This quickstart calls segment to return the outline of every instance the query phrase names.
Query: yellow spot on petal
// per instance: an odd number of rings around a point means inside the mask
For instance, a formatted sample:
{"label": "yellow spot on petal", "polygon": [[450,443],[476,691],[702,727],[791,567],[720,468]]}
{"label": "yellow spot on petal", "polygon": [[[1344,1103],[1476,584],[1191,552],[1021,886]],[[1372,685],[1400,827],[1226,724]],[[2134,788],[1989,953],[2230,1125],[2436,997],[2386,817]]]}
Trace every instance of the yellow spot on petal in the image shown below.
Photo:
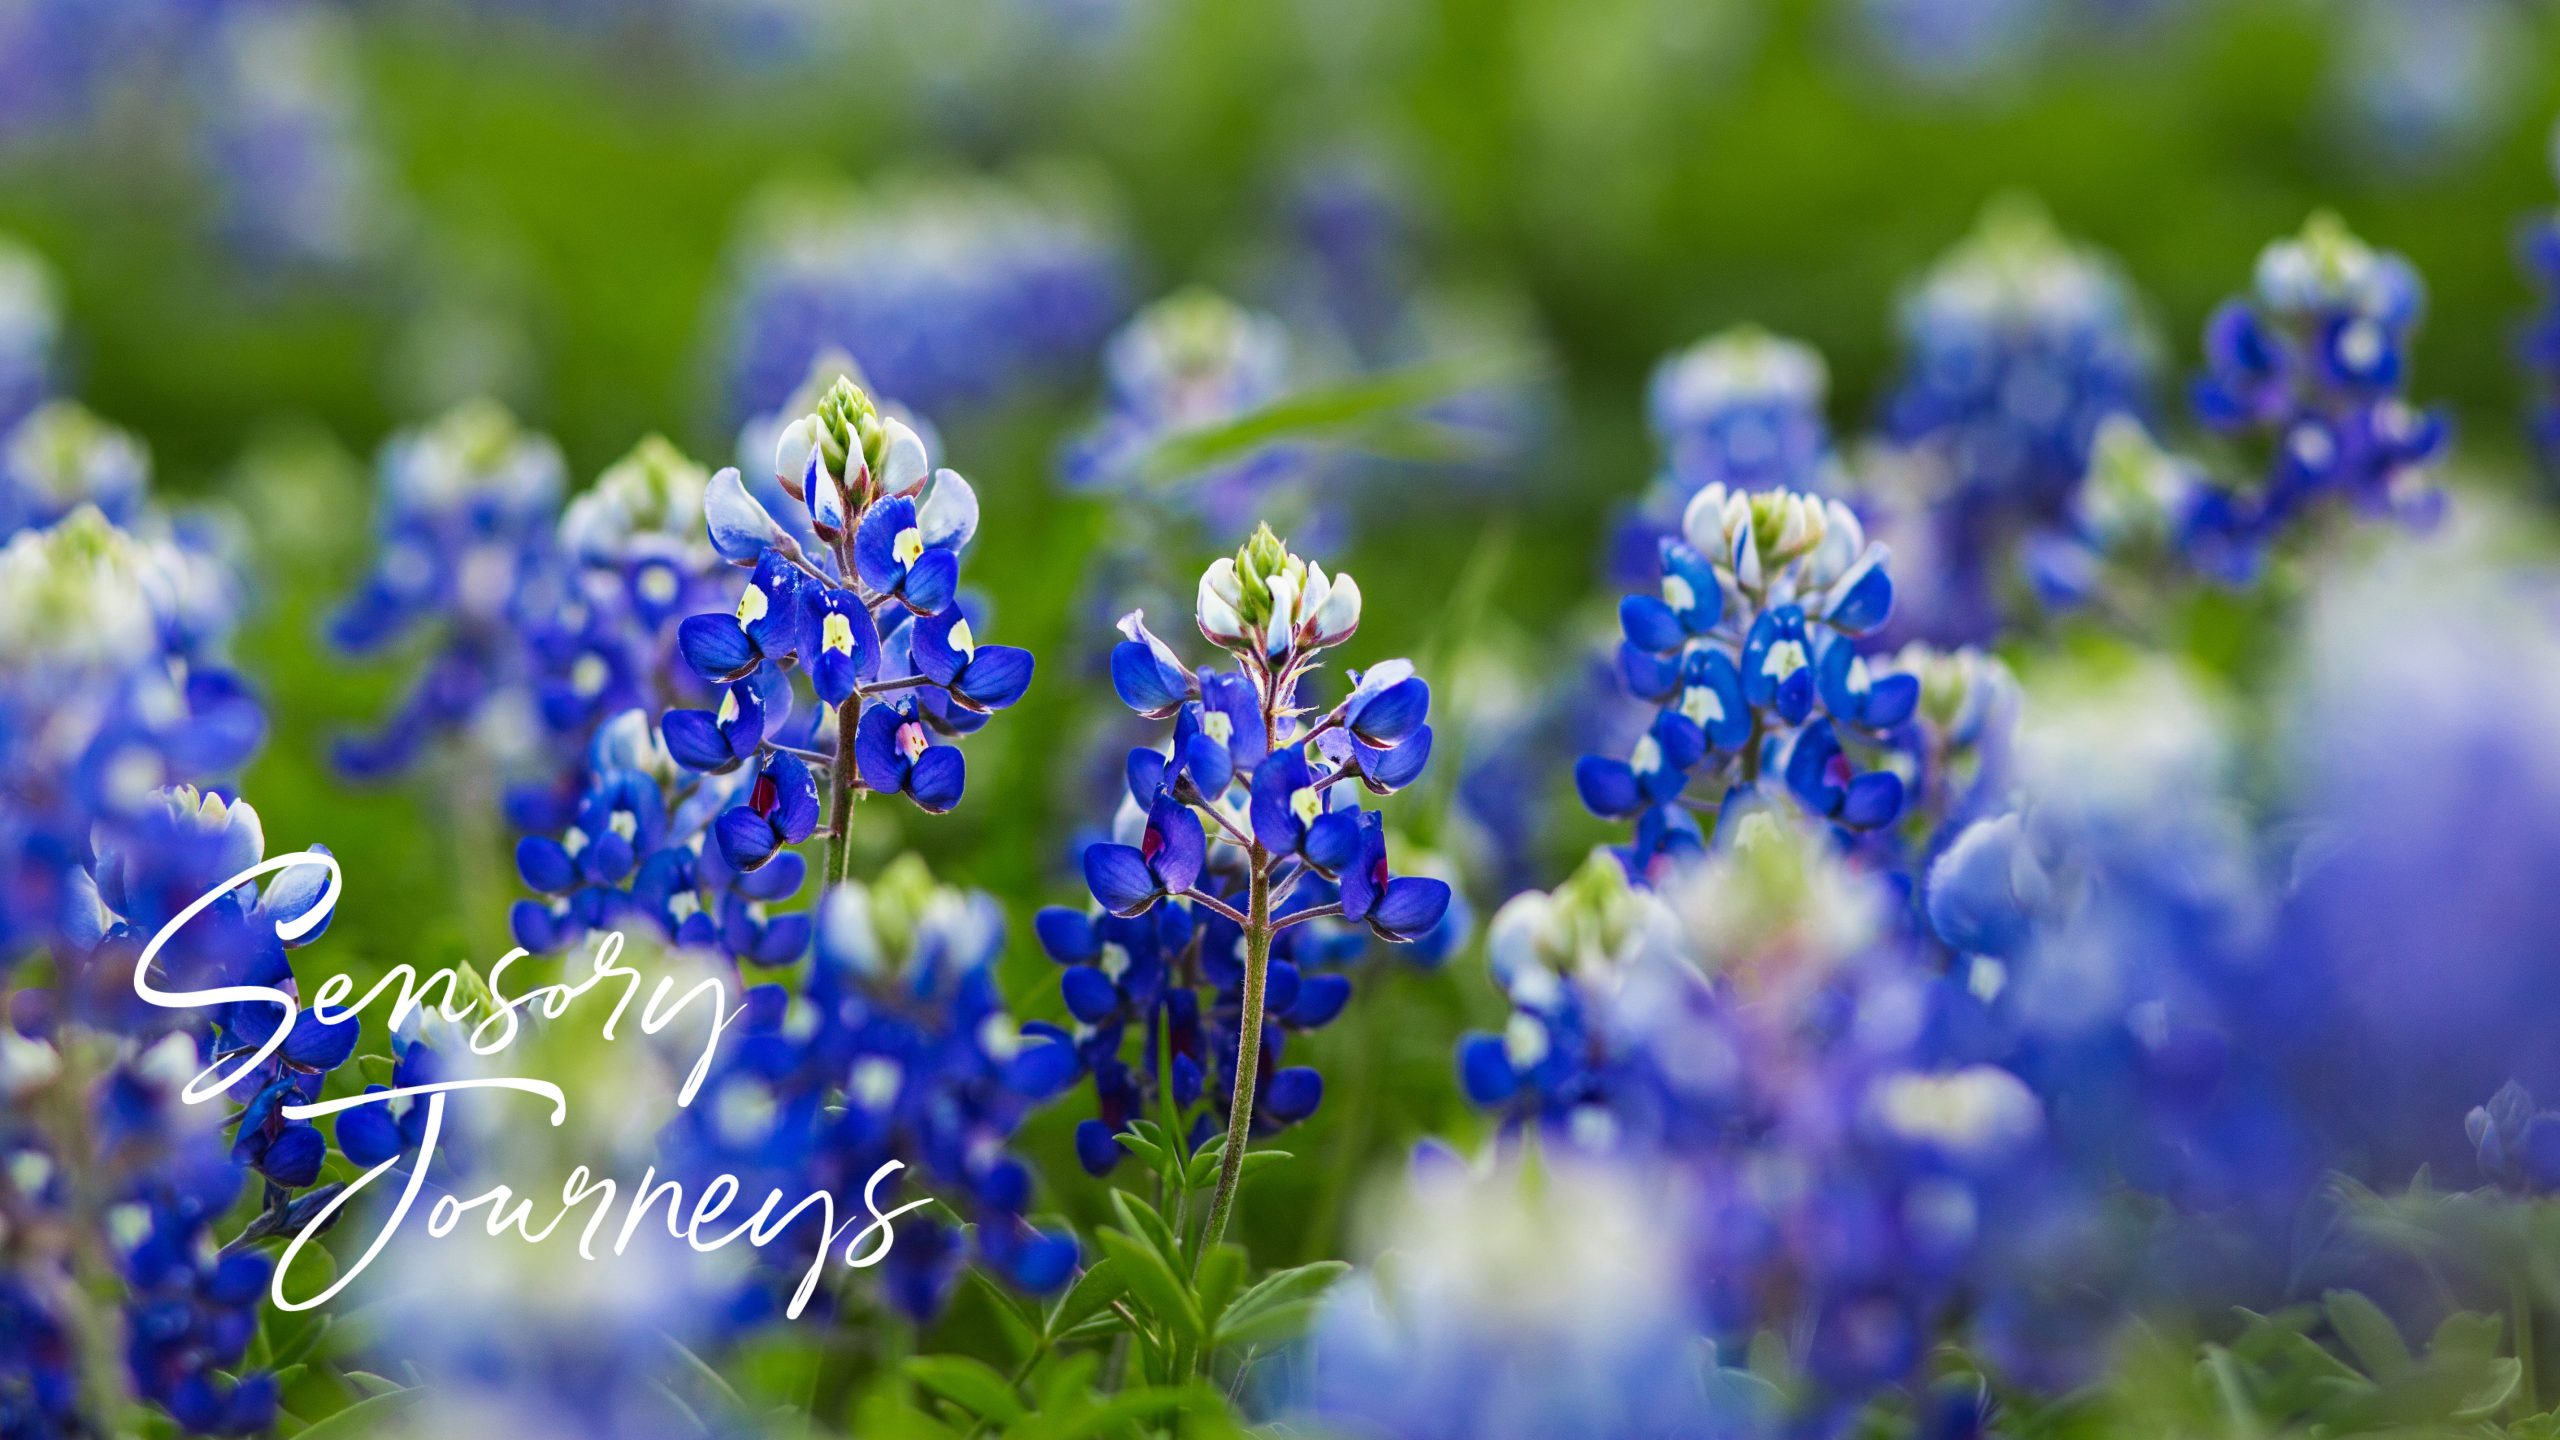
{"label": "yellow spot on petal", "polygon": [[912,566],[923,554],[925,546],[918,528],[911,526],[900,531],[893,541],[893,555],[900,565]]}

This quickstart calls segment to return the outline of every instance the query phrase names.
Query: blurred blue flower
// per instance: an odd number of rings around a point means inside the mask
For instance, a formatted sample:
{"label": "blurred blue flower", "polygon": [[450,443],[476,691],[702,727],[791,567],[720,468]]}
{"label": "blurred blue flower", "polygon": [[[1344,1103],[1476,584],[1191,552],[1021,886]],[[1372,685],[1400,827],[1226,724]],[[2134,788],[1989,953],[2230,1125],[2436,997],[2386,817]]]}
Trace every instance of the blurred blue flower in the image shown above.
{"label": "blurred blue flower", "polygon": [[2423,526],[2434,522],[2444,503],[2433,472],[2450,441],[2450,420],[2442,411],[2420,410],[2406,399],[2411,346],[2424,302],[2420,280],[2404,258],[2368,247],[2332,215],[2314,215],[2299,237],[2273,243],[2260,255],[2253,291],[2218,308],[2205,331],[2206,371],[2194,385],[2194,406],[2203,422],[2226,435],[2261,442],[2270,451],[2260,484],[2224,493],[2210,523],[2197,526],[2204,538],[2220,542],[2230,572],[2246,575],[2267,543],[2333,497],[2357,512]]}
{"label": "blurred blue flower", "polygon": [[784,400],[816,360],[830,351],[848,352],[866,382],[941,420],[966,406],[995,405],[1075,380],[1104,335],[1130,305],[1127,245],[1107,213],[1075,187],[947,177],[894,182],[847,201],[781,196],[741,248],[728,318],[730,393],[740,413],[760,412]]}
{"label": "blurred blue flower", "polygon": [[2159,355],[2130,287],[2110,259],[2063,238],[2033,201],[2013,197],[1991,205],[1970,237],[1942,260],[1902,304],[1903,373],[1886,404],[1885,435],[1905,452],[1878,473],[1908,480],[1876,500],[1888,513],[1877,526],[1896,546],[1902,605],[1892,632],[1942,643],[1984,642],[2027,606],[2076,599],[2078,594],[2047,573],[2053,552],[2076,549],[2075,506],[2100,428],[2113,416],[2147,414]]}

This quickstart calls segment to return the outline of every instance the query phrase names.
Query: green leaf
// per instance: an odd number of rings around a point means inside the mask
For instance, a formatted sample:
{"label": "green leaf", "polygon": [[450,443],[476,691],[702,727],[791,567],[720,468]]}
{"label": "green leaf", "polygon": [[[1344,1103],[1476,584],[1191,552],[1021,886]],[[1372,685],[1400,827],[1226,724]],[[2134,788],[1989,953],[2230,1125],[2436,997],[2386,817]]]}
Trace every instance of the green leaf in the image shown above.
{"label": "green leaf", "polygon": [[1193,1296],[1166,1259],[1151,1243],[1108,1229],[1096,1237],[1116,1264],[1132,1296],[1179,1338],[1197,1340],[1203,1327]]}
{"label": "green leaf", "polygon": [[379,1428],[423,1399],[425,1392],[416,1388],[408,1388],[362,1399],[314,1423],[299,1433],[298,1440],[367,1440],[378,1432]]}
{"label": "green leaf", "polygon": [[682,1364],[706,1389],[735,1411],[742,1414],[750,1412],[748,1404],[718,1371],[672,1335],[661,1331],[661,1338]]}
{"label": "green leaf", "polygon": [[1007,1380],[986,1364],[970,1357],[954,1355],[928,1355],[911,1357],[901,1367],[907,1375],[921,1385],[982,1418],[1007,1424],[1022,1418],[1027,1413]]}
{"label": "green leaf", "polygon": [[1329,1287],[1352,1267],[1342,1261],[1326,1260],[1272,1273],[1243,1293],[1226,1311],[1218,1331],[1219,1344],[1238,1343],[1250,1336],[1251,1328],[1261,1324],[1267,1311],[1298,1305],[1311,1306]]}
{"label": "green leaf", "polygon": [[1239,1169],[1240,1180],[1249,1178],[1261,1170],[1293,1158],[1292,1152],[1267,1149],[1247,1152],[1241,1159]]}
{"label": "green leaf", "polygon": [[1294,1338],[1310,1324],[1321,1304],[1320,1300],[1306,1299],[1257,1307],[1250,1315],[1240,1318],[1231,1314],[1219,1335],[1220,1345],[1256,1345]]}
{"label": "green leaf", "polygon": [[2520,1386],[2523,1370],[2519,1357],[2498,1357],[2485,1362],[2485,1371],[2478,1380],[2454,1405],[2453,1414],[2460,1419],[2480,1419],[2488,1417],[2504,1406]]}
{"label": "green leaf", "polygon": [[2339,1289],[2326,1292],[2323,1297],[2325,1313],[2330,1325],[2368,1373],[2377,1379],[2388,1379],[2409,1367],[2412,1358],[2396,1327],[2371,1300],[2354,1291]]}
{"label": "green leaf", "polygon": [[1045,1332],[1041,1318],[1025,1302],[978,1266],[969,1265],[966,1272],[977,1287],[989,1300],[1008,1341],[1017,1353],[1028,1355]]}
{"label": "green leaf", "polygon": [[1124,1230],[1155,1248],[1164,1258],[1169,1268],[1180,1274],[1187,1266],[1182,1245],[1169,1224],[1154,1208],[1141,1198],[1125,1190],[1114,1190],[1112,1202]]}
{"label": "green leaf", "polygon": [[1203,1257],[1194,1281],[1195,1296],[1205,1323],[1215,1332],[1219,1318],[1235,1295],[1249,1268],[1249,1260],[1244,1249],[1237,1244],[1227,1243],[1215,1247]]}
{"label": "green leaf", "polygon": [[1132,1131],[1122,1131],[1114,1135],[1115,1142],[1145,1163],[1149,1168],[1161,1172],[1165,1167],[1166,1153],[1162,1147]]}
{"label": "green leaf", "polygon": [[1106,1257],[1087,1267],[1052,1310],[1046,1322],[1045,1333],[1054,1339],[1074,1330],[1085,1321],[1104,1312],[1109,1303],[1125,1292],[1126,1284],[1113,1261]]}
{"label": "green leaf", "polygon": [[1283,440],[1337,435],[1391,420],[1466,391],[1503,380],[1525,369],[1524,356],[1497,354],[1427,362],[1334,383],[1304,387],[1234,419],[1168,435],[1146,456],[1144,473],[1155,484],[1178,480]]}

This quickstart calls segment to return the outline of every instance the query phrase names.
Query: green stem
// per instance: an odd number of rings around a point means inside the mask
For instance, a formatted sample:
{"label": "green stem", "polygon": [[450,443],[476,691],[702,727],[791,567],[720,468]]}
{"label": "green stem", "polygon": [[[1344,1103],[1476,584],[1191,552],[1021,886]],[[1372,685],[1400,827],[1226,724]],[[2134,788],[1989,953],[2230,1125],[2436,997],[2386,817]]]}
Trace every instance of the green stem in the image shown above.
{"label": "green stem", "polygon": [[829,774],[833,793],[828,835],[823,855],[820,890],[849,877],[851,869],[851,823],[857,799],[855,786],[854,743],[859,696],[837,708],[837,748]]}
{"label": "green stem", "polygon": [[1250,888],[1245,940],[1244,984],[1236,1072],[1216,1188],[1193,1268],[1221,1241],[1233,1207],[1256,1098],[1268,961],[1273,936],[1270,885],[1265,856],[1258,843],[1249,850]]}

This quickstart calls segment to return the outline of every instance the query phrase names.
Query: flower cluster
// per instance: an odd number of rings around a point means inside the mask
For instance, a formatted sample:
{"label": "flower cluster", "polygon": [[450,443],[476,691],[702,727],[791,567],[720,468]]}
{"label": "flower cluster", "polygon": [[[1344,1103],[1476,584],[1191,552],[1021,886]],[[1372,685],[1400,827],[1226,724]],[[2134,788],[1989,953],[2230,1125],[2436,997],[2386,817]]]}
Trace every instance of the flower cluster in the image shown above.
{"label": "flower cluster", "polygon": [[[180,786],[97,822],[92,857],[67,878],[78,917],[46,945],[50,986],[16,995],[0,1044],[0,1143],[12,1181],[0,1198],[13,1243],[0,1287],[24,1347],[0,1347],[0,1386],[36,1433],[79,1433],[77,1417],[126,1392],[156,1405],[192,1434],[263,1434],[275,1421],[278,1383],[246,1361],[272,1266],[252,1242],[307,1225],[339,1191],[320,1182],[330,1145],[315,1125],[283,1115],[284,1107],[316,1099],[328,1074],[348,1062],[361,1029],[353,1018],[322,1026],[306,1015],[263,1062],[231,1071],[232,1118],[220,1122],[181,1100],[179,1091],[216,1060],[243,1056],[274,1041],[279,1015],[264,1001],[238,1001],[204,1012],[146,1008],[134,993],[144,945],[201,896],[215,896],[152,958],[152,980],[166,991],[249,985],[296,990],[284,950],[317,937],[327,920],[315,911],[333,877],[323,865],[300,865],[222,892],[220,882],[261,860],[266,845],[257,815],[247,803]],[[122,1357],[112,1359],[77,1321],[73,1294],[103,1262],[124,1286]],[[251,1180],[259,1186],[258,1214],[236,1238],[213,1233]],[[232,1129],[227,1155],[218,1128]]]}
{"label": "flower cluster", "polygon": [[200,123],[190,127],[200,167],[215,192],[221,235],[243,258],[267,264],[339,270],[371,257],[386,239],[389,185],[364,120],[355,38],[342,14],[311,0],[211,7],[210,32],[191,50]]}
{"label": "flower cluster", "polygon": [[[1278,319],[1197,288],[1149,305],[1111,338],[1104,358],[1107,410],[1064,454],[1061,471],[1072,487],[1126,492],[1176,480],[1183,486],[1175,502],[1209,531],[1235,531],[1281,502],[1303,509],[1308,497],[1293,492],[1309,474],[1310,457],[1301,446],[1266,444],[1199,474],[1160,473],[1166,447],[1236,420],[1280,398],[1291,385],[1293,360],[1289,333]],[[1290,513],[1291,522],[1314,518],[1304,513]]]}
{"label": "flower cluster", "polygon": [[38,141],[73,150],[93,148],[132,163],[137,122],[189,166],[186,178],[204,193],[219,235],[243,259],[257,264],[335,268],[372,254],[386,234],[391,191],[365,122],[357,48],[340,11],[321,0],[134,0],[105,15],[75,1],[37,0],[0,17],[0,142]]}
{"label": "flower cluster", "polygon": [[371,733],[341,739],[334,759],[351,776],[376,776],[408,769],[432,740],[459,735],[503,765],[519,768],[540,756],[539,732],[525,678],[521,638],[528,624],[555,613],[566,599],[566,579],[557,558],[556,525],[566,476],[560,451],[547,439],[527,432],[497,406],[473,403],[385,442],[377,464],[380,499],[374,519],[377,546],[368,571],[328,622],[330,642],[349,655],[373,655],[423,635],[430,649],[423,668],[400,703]]}
{"label": "flower cluster", "polygon": [[2261,486],[2214,494],[2196,529],[2218,543],[2219,569],[2245,574],[2265,545],[2306,512],[2333,496],[2363,514],[2390,516],[2418,526],[2431,522],[2443,503],[2432,472],[2451,436],[2444,413],[2419,409],[2406,398],[2409,349],[2423,306],[2422,283],[2403,258],[2367,246],[2332,215],[2314,215],[2298,237],[2273,243],[2259,257],[2252,293],[2224,302],[2205,330],[2206,370],[2194,386],[2194,406],[2204,423],[2227,436],[2260,440],[2271,449]]}
{"label": "flower cluster", "polygon": [[1828,392],[1828,368],[1812,347],[1741,325],[1665,358],[1655,369],[1648,391],[1648,421],[1663,457],[1663,468],[1634,514],[1620,523],[1613,537],[1609,573],[1624,584],[1648,583],[1654,575],[1659,537],[1677,532],[1685,506],[1700,490],[1715,484],[1731,492],[1785,490],[1817,495],[1839,494],[1846,488],[1825,415]]}
{"label": "flower cluster", "polygon": [[[819,829],[822,767],[834,815],[830,860],[839,857],[849,808],[860,794],[903,795],[929,813],[947,812],[960,800],[967,771],[956,741],[1020,699],[1035,668],[1028,650],[978,642],[959,592],[960,554],[975,534],[979,505],[967,482],[950,469],[933,469],[917,432],[880,410],[850,380],[840,380],[778,442],[776,462],[787,525],[729,469],[714,477],[703,499],[710,541],[722,559],[750,572],[730,611],[692,615],[678,628],[678,647],[697,675],[719,688],[716,708],[670,710],[661,722],[667,752],[686,770],[711,777],[743,770],[753,778],[744,798],[713,822],[718,851],[737,872],[751,872]],[[800,708],[802,683],[813,703]]]}
{"label": "flower cluster", "polygon": [[[889,1300],[919,1324],[941,1314],[969,1254],[1024,1291],[1049,1292],[1067,1280],[1079,1254],[1073,1236],[1043,1232],[1023,1219],[1032,1195],[1032,1172],[1006,1148],[1032,1103],[1014,1072],[1026,1042],[996,989],[995,968],[1005,940],[1002,914],[990,896],[937,884],[922,864],[909,856],[891,864],[870,886],[849,882],[830,887],[821,899],[812,959],[791,992],[770,983],[749,991],[742,1020],[702,1093],[677,1121],[669,1142],[677,1156],[709,1172],[737,1174],[748,1188],[855,1195],[880,1165],[899,1160],[973,1223],[973,1240],[921,1214],[903,1223],[884,1271]],[[800,1267],[785,1262],[774,1273],[795,1275]]]}
{"label": "flower cluster", "polygon": [[1737,492],[1712,483],[1691,499],[1680,536],[1658,543],[1659,591],[1628,596],[1620,606],[1619,674],[1629,693],[1657,709],[1626,759],[1589,754],[1576,763],[1575,784],[1586,806],[1599,816],[1635,821],[1634,839],[1622,854],[1634,874],[1648,875],[1663,857],[1702,850],[1707,841],[1692,811],[1714,812],[1722,829],[1780,784],[1811,813],[1853,832],[1880,830],[1904,813],[1906,781],[1895,769],[1856,763],[1852,749],[1874,757],[1912,716],[1922,692],[1917,676],[1873,673],[1856,642],[1886,621],[1895,597],[1883,546],[1869,542],[1847,506],[1791,491]]}
{"label": "flower cluster", "polygon": [[781,402],[815,358],[834,349],[849,352],[867,381],[938,418],[963,405],[993,403],[1073,378],[1129,303],[1125,243],[1099,207],[1068,190],[1016,187],[993,179],[946,178],[897,184],[854,202],[784,203],[747,247],[729,321],[730,391],[742,414]]}
{"label": "flower cluster", "polygon": [[[1200,579],[1195,618],[1201,634],[1231,658],[1231,669],[1191,668],[1132,612],[1110,662],[1116,693],[1143,717],[1174,722],[1169,744],[1130,751],[1116,839],[1087,848],[1082,868],[1100,914],[1053,908],[1038,917],[1041,943],[1065,967],[1060,986],[1076,1029],[1053,1032],[1031,1063],[1056,1070],[1057,1083],[1090,1074],[1100,1113],[1078,1128],[1078,1156],[1098,1174],[1117,1161],[1116,1135],[1138,1119],[1178,1120],[1208,1101],[1189,1127],[1168,1126],[1195,1145],[1217,1128],[1219,1111],[1246,1135],[1304,1119],[1321,1101],[1321,1077],[1312,1068],[1282,1066],[1283,1032],[1329,1023],[1347,1004],[1352,982],[1337,967],[1366,935],[1399,944],[1427,937],[1451,911],[1451,887],[1436,878],[1390,874],[1384,818],[1354,801],[1354,784],[1380,796],[1413,782],[1430,756],[1429,686],[1402,660],[1353,673],[1346,697],[1321,711],[1308,703],[1307,686],[1324,653],[1351,637],[1362,612],[1357,583],[1299,558],[1263,526],[1233,558],[1216,561]],[[1345,936],[1316,927],[1334,919],[1354,929]]]}
{"label": "flower cluster", "polygon": [[1460,1078],[1471,1099],[1502,1116],[1504,1141],[1534,1129],[1556,1153],[1658,1166],[1657,1187],[1680,1200],[1669,1212],[1696,1326],[1722,1346],[1766,1332],[1783,1338],[1806,1384],[1794,1399],[1812,1421],[1846,1412],[1879,1387],[1907,1381],[1923,1363],[1930,1340],[1970,1313],[1986,1327],[2011,1308],[2031,1306],[2006,1224],[2053,1198],[2042,1103],[2018,1074],[1970,1053],[1935,1015],[1962,1013],[1955,986],[1886,923],[1893,906],[1879,882],[1853,872],[1824,836],[1778,812],[1750,817],[1730,847],[1639,890],[1614,861],[1599,857],[1555,893],[1516,896],[1492,922],[1489,960],[1514,1009],[1503,1032],[1468,1036],[1459,1047]]}
{"label": "flower cluster", "polygon": [[1896,631],[1945,642],[1986,640],[2027,594],[2045,600],[2074,598],[2084,569],[2070,520],[2097,434],[2109,417],[2146,412],[2157,353],[2126,280],[2106,257],[2066,240],[2033,203],[2012,199],[1992,206],[1972,236],[1941,261],[1904,303],[1901,324],[1905,350],[1903,374],[1886,407],[1885,432],[1922,493],[1894,499],[1914,512],[1892,517],[1901,558],[1904,607]]}
{"label": "flower cluster", "polygon": [[332,621],[332,640],[357,654],[380,651],[423,629],[435,645],[404,701],[374,733],[340,741],[336,759],[352,775],[376,775],[413,765],[439,737],[451,737],[498,769],[507,819],[518,831],[551,832],[569,827],[579,800],[597,780],[586,766],[606,717],[707,699],[711,688],[677,659],[676,628],[682,617],[718,600],[721,565],[700,528],[709,473],[659,438],[645,440],[563,507],[558,452],[491,406],[467,406],[386,446],[381,470],[391,496],[378,520],[382,540],[369,573]]}

